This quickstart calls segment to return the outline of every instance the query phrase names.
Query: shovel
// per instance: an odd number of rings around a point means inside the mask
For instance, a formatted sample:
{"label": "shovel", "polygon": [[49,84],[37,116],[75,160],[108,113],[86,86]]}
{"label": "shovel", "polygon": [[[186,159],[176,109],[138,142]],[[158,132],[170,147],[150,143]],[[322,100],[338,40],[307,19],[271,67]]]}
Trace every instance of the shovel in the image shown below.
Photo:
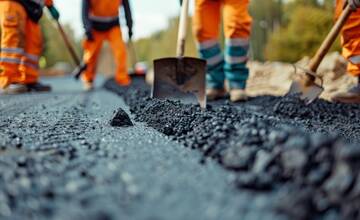
{"label": "shovel", "polygon": [[171,57],[154,60],[154,81],[152,89],[152,97],[156,98],[165,99],[179,100],[185,103],[199,103],[203,110],[206,106],[205,84],[206,70],[206,61],[201,59],[189,57],[184,57],[188,14],[189,6],[189,0],[183,0],[181,12],[180,16],[178,37],[177,46],[177,57]]}
{"label": "shovel", "polygon": [[74,48],[70,42],[68,37],[65,32],[62,26],[59,21],[56,21],[58,29],[62,37],[69,52],[73,60],[77,67],[73,72],[72,75],[74,75],[74,76],[77,80],[81,74],[86,68],[86,64],[81,63],[79,58],[77,54],[76,53]]}
{"label": "shovel", "polygon": [[307,69],[301,69],[304,74],[300,74],[298,79],[293,82],[290,87],[288,94],[300,94],[300,98],[305,101],[306,104],[310,104],[319,97],[324,90],[322,80],[316,73],[318,68],[334,42],[341,31],[342,28],[351,14],[352,10],[350,6],[346,5],[339,19],[338,19],[328,35],[315,55],[312,59]]}

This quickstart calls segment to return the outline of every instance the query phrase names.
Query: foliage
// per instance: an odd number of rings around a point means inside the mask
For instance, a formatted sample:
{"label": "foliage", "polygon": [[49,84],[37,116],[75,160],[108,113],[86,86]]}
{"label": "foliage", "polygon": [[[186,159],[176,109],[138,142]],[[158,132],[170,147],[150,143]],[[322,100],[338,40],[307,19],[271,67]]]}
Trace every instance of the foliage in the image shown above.
{"label": "foliage", "polygon": [[[294,62],[300,59],[304,56],[310,56],[314,54],[326,36],[333,24],[333,13],[325,8],[315,7],[308,5],[301,6],[297,5],[292,11],[288,25],[273,32],[266,46],[266,58],[270,60],[278,60],[290,62]],[[334,46],[333,50],[339,50],[339,45],[338,43]]]}
{"label": "foliage", "polygon": [[[47,16],[43,16],[40,22],[42,29],[44,41],[43,56],[44,63],[42,67],[50,67],[59,62],[66,62],[74,64],[59,31],[56,26],[56,23]],[[68,37],[69,35],[70,40],[76,49],[78,54],[80,55],[81,49],[80,42],[76,40],[74,36],[74,32],[69,25],[64,25],[64,29]]]}

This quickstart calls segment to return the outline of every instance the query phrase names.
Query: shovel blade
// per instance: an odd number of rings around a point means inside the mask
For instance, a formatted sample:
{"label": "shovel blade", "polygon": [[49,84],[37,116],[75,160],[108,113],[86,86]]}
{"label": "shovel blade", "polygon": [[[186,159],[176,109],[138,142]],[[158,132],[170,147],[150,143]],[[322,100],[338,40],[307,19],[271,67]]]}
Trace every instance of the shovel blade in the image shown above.
{"label": "shovel blade", "polygon": [[314,82],[308,83],[306,85],[302,82],[298,81],[294,81],[291,85],[288,94],[299,94],[301,99],[304,100],[307,105],[311,103],[317,99],[322,93],[324,90],[324,88]]}
{"label": "shovel blade", "polygon": [[288,95],[293,95],[297,94],[302,93],[301,87],[301,83],[297,81],[293,81],[287,94]]}
{"label": "shovel blade", "polygon": [[314,101],[319,97],[324,90],[324,88],[314,83],[313,85],[307,87],[306,89],[301,96],[301,99],[304,100],[307,105],[311,104]]}
{"label": "shovel blade", "polygon": [[71,74],[76,80],[80,80],[79,79],[81,75],[87,68],[87,64],[83,63],[81,63]]}
{"label": "shovel blade", "polygon": [[154,60],[154,80],[152,90],[152,97],[155,98],[176,100],[180,100],[184,103],[189,103],[194,104],[199,103],[202,109],[206,107],[205,81],[206,73],[206,61],[200,59],[188,57],[181,57],[177,58],[165,58]]}

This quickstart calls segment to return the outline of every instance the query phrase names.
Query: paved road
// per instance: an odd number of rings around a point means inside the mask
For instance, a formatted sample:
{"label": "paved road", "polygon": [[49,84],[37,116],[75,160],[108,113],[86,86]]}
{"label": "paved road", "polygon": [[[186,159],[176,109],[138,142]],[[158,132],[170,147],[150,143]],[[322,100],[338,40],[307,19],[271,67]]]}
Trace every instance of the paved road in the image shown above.
{"label": "paved road", "polygon": [[108,123],[114,111],[120,107],[127,111],[127,107],[119,97],[100,88],[89,93],[81,92],[80,85],[67,78],[48,80],[54,87],[53,93],[0,97],[0,219],[147,219],[151,220],[172,219],[238,219],[282,219],[272,211],[273,200],[277,198],[276,194],[257,193],[237,190],[231,183],[232,174],[211,161],[203,165],[199,162],[201,158],[197,151],[190,150],[170,140],[158,132],[139,123],[130,128],[112,128]]}

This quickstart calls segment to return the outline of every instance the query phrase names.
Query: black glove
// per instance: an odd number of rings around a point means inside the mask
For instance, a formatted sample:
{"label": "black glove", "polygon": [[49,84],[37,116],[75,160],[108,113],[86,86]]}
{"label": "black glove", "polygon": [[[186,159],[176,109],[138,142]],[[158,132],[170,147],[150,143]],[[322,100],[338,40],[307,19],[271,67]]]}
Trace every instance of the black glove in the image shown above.
{"label": "black glove", "polygon": [[85,34],[87,38],[88,41],[94,41],[94,39],[93,34],[91,30],[86,30]]}
{"label": "black glove", "polygon": [[348,3],[352,9],[352,10],[356,11],[359,7],[360,9],[360,0],[347,0],[348,2]]}

